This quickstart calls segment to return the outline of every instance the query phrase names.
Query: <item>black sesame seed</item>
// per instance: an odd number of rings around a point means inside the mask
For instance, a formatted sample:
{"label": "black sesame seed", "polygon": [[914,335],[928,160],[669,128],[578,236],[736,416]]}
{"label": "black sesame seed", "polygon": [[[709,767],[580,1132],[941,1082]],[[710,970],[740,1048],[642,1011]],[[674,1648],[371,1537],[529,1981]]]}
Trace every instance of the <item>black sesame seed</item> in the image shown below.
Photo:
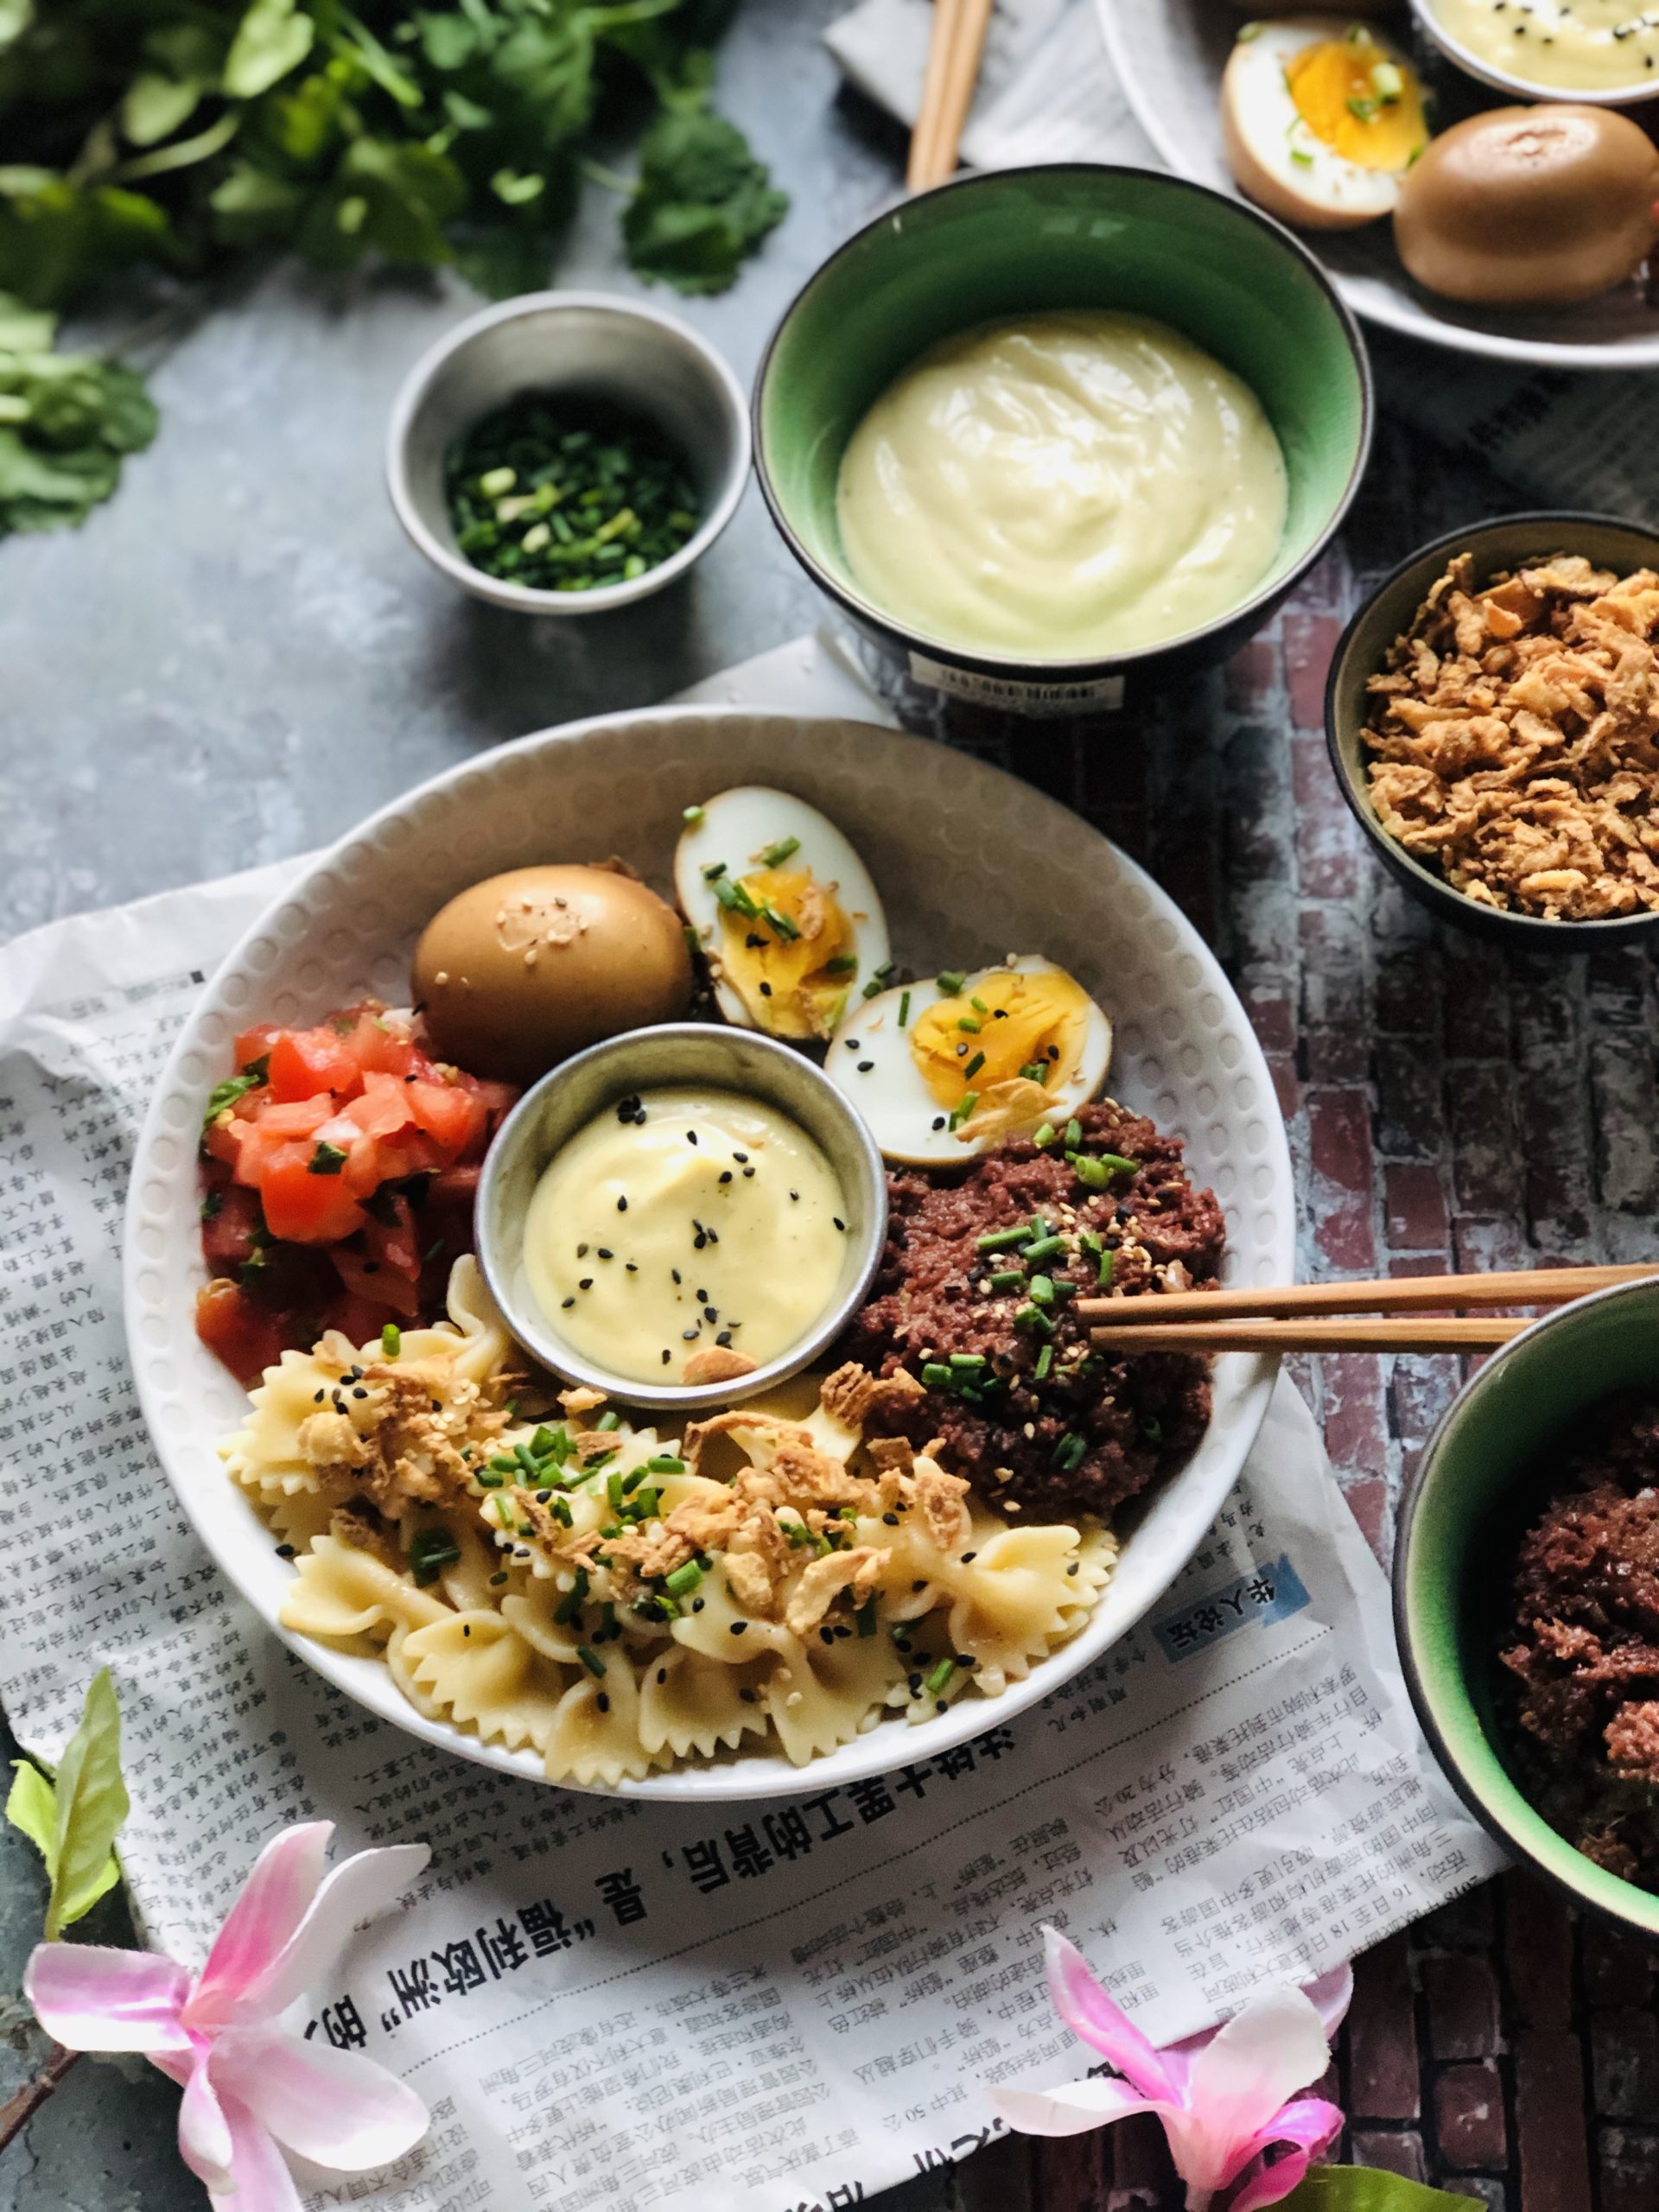
{"label": "black sesame seed", "polygon": [[866,1059],[856,1064],[856,1071],[862,1072],[868,1072],[874,1069],[874,1062]]}
{"label": "black sesame seed", "polygon": [[360,1386],[353,1389],[353,1398],[359,1400],[365,1400],[369,1394],[365,1389]]}
{"label": "black sesame seed", "polygon": [[667,1676],[667,1671],[665,1668],[659,1668],[657,1674],[657,1680],[659,1685],[666,1681]]}
{"label": "black sesame seed", "polygon": [[846,1224],[840,1217],[832,1217],[834,1228],[839,1232],[845,1233]]}
{"label": "black sesame seed", "polygon": [[826,1624],[820,1627],[819,1632],[821,1639],[825,1644],[832,1644],[836,1640],[835,1630],[830,1626]]}
{"label": "black sesame seed", "polygon": [[798,1202],[800,1195],[798,1190],[791,1189],[789,1193],[790,1200]]}
{"label": "black sesame seed", "polygon": [[610,1711],[610,1698],[607,1693],[600,1692],[595,1699],[597,1708],[602,1714]]}
{"label": "black sesame seed", "polygon": [[281,1559],[290,1560],[296,1556],[296,1548],[291,1544],[284,1542],[276,1546],[276,1555]]}
{"label": "black sesame seed", "polygon": [[931,1124],[931,1129],[936,1132],[945,1128],[946,1116],[941,1115],[934,1118]]}
{"label": "black sesame seed", "polygon": [[747,1162],[749,1156],[747,1152],[734,1149],[732,1157],[741,1165]]}
{"label": "black sesame seed", "polygon": [[677,1269],[671,1269],[671,1274],[673,1283],[677,1286],[681,1284],[682,1279],[680,1272]]}
{"label": "black sesame seed", "polygon": [[716,1344],[729,1349],[732,1344],[731,1330],[728,1328],[719,1332],[715,1339]]}
{"label": "black sesame seed", "polygon": [[729,1632],[734,1636],[740,1636],[746,1633],[748,1624],[745,1620],[730,1623]]}
{"label": "black sesame seed", "polygon": [[323,1403],[326,1395],[325,1389],[320,1388],[314,1395],[314,1402]]}
{"label": "black sesame seed", "polygon": [[608,1248],[597,1248],[597,1256],[602,1260],[608,1261],[614,1257],[613,1250]]}
{"label": "black sesame seed", "polygon": [[682,1332],[683,1341],[694,1343],[700,1333],[700,1326],[695,1326]]}
{"label": "black sesame seed", "polygon": [[744,1179],[752,1179],[757,1172],[753,1166],[744,1167],[741,1172]]}
{"label": "black sesame seed", "polygon": [[723,1185],[728,1184],[733,1179],[732,1172],[728,1169],[721,1171],[718,1178],[719,1183]]}
{"label": "black sesame seed", "polygon": [[700,1612],[704,1610],[706,1600],[701,1598],[697,1598],[693,1599],[691,1610],[694,1613]]}
{"label": "black sesame seed", "polygon": [[772,995],[772,987],[770,982],[763,981],[759,987],[760,995],[766,998],[770,998]]}
{"label": "black sesame seed", "polygon": [[897,1514],[893,1512],[887,1512],[883,1515],[882,1518],[885,1524],[895,1527],[899,1525],[899,1517]]}
{"label": "black sesame seed", "polygon": [[593,1287],[594,1278],[579,1279],[579,1290],[585,1292]]}
{"label": "black sesame seed", "polygon": [[579,1259],[587,1256],[590,1246],[585,1242],[578,1243],[575,1249],[575,1255]]}
{"label": "black sesame seed", "polygon": [[671,1363],[671,1351],[668,1348],[664,1348],[661,1356],[662,1363],[668,1364]]}
{"label": "black sesame seed", "polygon": [[696,1130],[687,1130],[686,1135],[687,1141],[695,1147],[698,1142],[698,1138]]}

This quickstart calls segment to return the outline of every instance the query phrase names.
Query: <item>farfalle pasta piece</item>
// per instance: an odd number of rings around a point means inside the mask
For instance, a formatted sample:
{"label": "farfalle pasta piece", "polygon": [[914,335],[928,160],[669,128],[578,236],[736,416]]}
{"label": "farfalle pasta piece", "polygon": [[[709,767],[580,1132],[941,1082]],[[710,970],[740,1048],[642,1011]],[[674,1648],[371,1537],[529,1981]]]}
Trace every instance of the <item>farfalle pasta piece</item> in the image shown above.
{"label": "farfalle pasta piece", "polygon": [[407,1634],[401,1643],[401,1658],[416,1684],[434,1707],[487,1741],[498,1741],[512,1750],[529,1744],[543,1751],[552,1731],[563,1680],[558,1669],[541,1656],[504,1616],[490,1609],[456,1613]]}
{"label": "farfalle pasta piece", "polygon": [[833,1637],[827,1644],[817,1638],[799,1640],[783,1631],[784,1640],[766,1684],[766,1700],[783,1751],[791,1763],[800,1766],[850,1740],[873,1723],[903,1675],[903,1662],[887,1635]]}
{"label": "farfalle pasta piece", "polygon": [[639,1732],[639,1692],[633,1662],[615,1643],[597,1650],[586,1646],[581,1673],[559,1699],[542,1752],[549,1780],[612,1786],[623,1778],[641,1779],[658,1762],[642,1745]]}
{"label": "farfalle pasta piece", "polygon": [[366,1550],[345,1542],[334,1535],[321,1535],[299,1560],[297,1575],[284,1596],[279,1616],[284,1627],[329,1642],[353,1643],[399,1628],[414,1629],[448,1618],[452,1609]]}
{"label": "farfalle pasta piece", "polygon": [[746,1733],[766,1734],[770,1719],[763,1691],[769,1664],[765,1659],[741,1666],[721,1663],[683,1645],[670,1644],[646,1658],[640,1670],[639,1733],[643,1748],[654,1756],[666,1751],[677,1760],[694,1756],[710,1757],[721,1746],[736,1750]]}

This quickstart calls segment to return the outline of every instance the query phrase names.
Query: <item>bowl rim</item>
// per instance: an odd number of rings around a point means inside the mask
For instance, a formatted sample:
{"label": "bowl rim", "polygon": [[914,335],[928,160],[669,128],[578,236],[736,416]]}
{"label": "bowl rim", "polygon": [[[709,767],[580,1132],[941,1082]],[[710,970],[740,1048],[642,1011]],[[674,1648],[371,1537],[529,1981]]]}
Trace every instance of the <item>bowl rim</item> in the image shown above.
{"label": "bowl rim", "polygon": [[[1488,1800],[1465,1772],[1443,1728],[1410,1626],[1417,1519],[1445,1441],[1487,1381],[1524,1357],[1538,1338],[1586,1309],[1644,1293],[1651,1295],[1659,1280],[1656,1277],[1616,1284],[1585,1294],[1541,1316],[1484,1359],[1440,1415],[1405,1489],[1399,1509],[1391,1580],[1394,1625],[1398,1657],[1414,1711],[1438,1764],[1465,1805],[1496,1841],[1576,1902],[1618,1924],[1659,1937],[1659,1896],[1595,1866],[1548,1824],[1511,1782],[1522,1818],[1508,1818]],[[1626,1893],[1633,1903],[1625,1906],[1617,1893]]]}
{"label": "bowl rim", "polygon": [[1615,110],[1659,101],[1659,81],[1653,79],[1605,89],[1553,86],[1507,71],[1477,56],[1438,21],[1430,0],[1411,0],[1411,14],[1430,42],[1454,66],[1484,86],[1510,94],[1529,105],[1547,104],[1586,105]]}
{"label": "bowl rim", "polygon": [[[827,596],[855,619],[900,640],[907,649],[925,658],[1014,680],[1039,671],[1042,682],[1079,683],[1154,661],[1175,651],[1186,652],[1268,614],[1325,551],[1347,517],[1370,461],[1376,415],[1374,375],[1366,344],[1357,319],[1330,275],[1295,233],[1262,210],[1190,178],[1137,164],[1069,161],[967,172],[911,199],[890,202],[825,257],[793,293],[771,331],[755,374],[749,403],[754,472],[771,518],[791,553]],[[1085,657],[1035,657],[966,646],[918,628],[837,579],[807,550],[790,522],[771,475],[761,409],[780,340],[809,295],[838,264],[891,223],[895,213],[943,196],[998,189],[1031,177],[1065,176],[1128,178],[1214,201],[1262,231],[1300,264],[1330,306],[1345,338],[1359,385],[1360,415],[1353,465],[1324,527],[1291,569],[1205,624],[1146,645]]]}
{"label": "bowl rim", "polygon": [[[785,1382],[808,1366],[841,1335],[865,1300],[884,1249],[887,1220],[886,1165],[863,1117],[812,1059],[757,1030],[690,1020],[642,1027],[597,1042],[562,1061],[525,1090],[498,1131],[482,1165],[475,1208],[476,1257],[486,1286],[513,1338],[562,1381],[598,1389],[624,1406],[692,1415],[733,1406]],[[570,1079],[615,1060],[626,1087],[628,1061],[649,1041],[691,1039],[706,1046],[734,1038],[830,1099],[830,1114],[845,1133],[849,1150],[858,1156],[873,1195],[857,1272],[801,1338],[746,1376],[702,1385],[669,1384],[630,1377],[608,1370],[571,1347],[532,1299],[512,1295],[512,1254],[495,1249],[492,1224],[495,1193],[549,1097]],[[711,1086],[754,1096],[741,1074],[707,1079]]]}
{"label": "bowl rim", "polygon": [[1484,931],[1510,932],[1516,949],[1560,951],[1576,943],[1587,950],[1615,942],[1628,942],[1659,927],[1659,910],[1588,920],[1552,918],[1480,905],[1471,900],[1414,857],[1382,828],[1364,790],[1351,776],[1340,747],[1338,723],[1338,698],[1361,627],[1380,601],[1420,564],[1453,548],[1478,550],[1479,541],[1489,532],[1517,525],[1612,527],[1650,540],[1659,566],[1659,531],[1635,520],[1591,509],[1528,508],[1496,515],[1442,532],[1418,546],[1397,563],[1364,594],[1344,626],[1332,653],[1323,693],[1326,752],[1339,791],[1382,862],[1400,881],[1451,922]]}
{"label": "bowl rim", "polygon": [[[385,468],[388,493],[404,533],[435,568],[474,596],[512,611],[563,616],[600,613],[636,602],[673,582],[709,549],[732,520],[747,487],[753,456],[749,412],[744,390],[732,367],[709,341],[683,320],[652,304],[596,289],[574,288],[528,293],[486,306],[454,325],[421,354],[407,372],[393,401],[385,438]],[[594,310],[653,327],[659,342],[665,335],[683,342],[698,359],[725,407],[731,429],[732,455],[721,490],[691,537],[671,556],[637,577],[583,592],[557,593],[491,577],[458,556],[428,526],[410,491],[408,464],[410,434],[438,372],[482,335],[503,323],[570,309]]]}

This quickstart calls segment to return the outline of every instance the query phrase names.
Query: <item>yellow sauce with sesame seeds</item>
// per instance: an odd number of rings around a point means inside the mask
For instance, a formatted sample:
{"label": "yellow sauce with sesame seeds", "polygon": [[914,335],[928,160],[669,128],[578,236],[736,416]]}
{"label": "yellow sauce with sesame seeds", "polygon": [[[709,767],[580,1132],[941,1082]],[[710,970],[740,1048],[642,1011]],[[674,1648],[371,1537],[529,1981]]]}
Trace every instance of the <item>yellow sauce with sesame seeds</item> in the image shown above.
{"label": "yellow sauce with sesame seeds", "polygon": [[800,1341],[835,1300],[843,1264],[845,1203],[839,1181],[821,1149],[792,1120],[766,1103],[720,1089],[686,1085],[649,1090],[591,1120],[557,1152],[539,1179],[526,1215],[523,1264],[529,1287],[553,1327],[577,1354],[617,1375],[641,1381],[683,1381],[688,1363],[721,1351],[761,1367]]}
{"label": "yellow sauce with sesame seeds", "polygon": [[1560,91],[1608,91],[1650,81],[1659,94],[1659,5],[1643,6],[1640,0],[1429,0],[1432,20],[1477,60],[1539,87]]}

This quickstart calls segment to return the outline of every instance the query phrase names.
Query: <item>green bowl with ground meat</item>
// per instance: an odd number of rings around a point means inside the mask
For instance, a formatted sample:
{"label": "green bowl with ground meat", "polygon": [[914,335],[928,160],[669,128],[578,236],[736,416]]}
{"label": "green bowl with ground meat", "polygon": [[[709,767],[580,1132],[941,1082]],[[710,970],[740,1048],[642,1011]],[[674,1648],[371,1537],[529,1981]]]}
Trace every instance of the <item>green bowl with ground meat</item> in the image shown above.
{"label": "green bowl with ground meat", "polygon": [[[1659,1895],[1609,1871],[1574,1846],[1537,1808],[1548,1762],[1531,1755],[1516,1723],[1516,1679],[1498,1656],[1517,1642],[1515,1574],[1523,1534],[1562,1492],[1567,1465],[1578,1454],[1599,1452],[1602,1410],[1616,1393],[1634,1392],[1659,1402],[1659,1276],[1594,1293],[1548,1314],[1488,1359],[1450,1407],[1433,1433],[1402,1505],[1394,1573],[1395,1625],[1402,1663],[1416,1713],[1450,1782],[1496,1840],[1584,1904],[1650,1939],[1659,1938]],[[1659,1867],[1659,1787],[1618,1777],[1605,1761],[1582,1765],[1555,1769],[1558,1818],[1582,1775],[1628,1820],[1650,1825],[1655,1839],[1647,1866]],[[1654,1540],[1659,1545],[1659,1503],[1654,1506]]]}

